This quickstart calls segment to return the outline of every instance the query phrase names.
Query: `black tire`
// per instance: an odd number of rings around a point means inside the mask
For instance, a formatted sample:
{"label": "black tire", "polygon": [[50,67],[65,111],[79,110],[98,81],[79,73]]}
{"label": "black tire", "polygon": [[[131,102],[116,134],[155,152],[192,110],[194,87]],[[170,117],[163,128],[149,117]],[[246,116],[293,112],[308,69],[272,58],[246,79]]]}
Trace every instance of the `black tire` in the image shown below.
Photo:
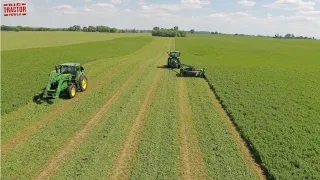
{"label": "black tire", "polygon": [[185,74],[183,74],[183,71],[184,70],[180,69],[180,75],[181,77]]}
{"label": "black tire", "polygon": [[76,94],[77,90],[76,86],[74,84],[70,84],[68,87],[68,94],[70,99],[74,98]]}
{"label": "black tire", "polygon": [[85,91],[87,89],[87,85],[88,81],[86,76],[84,75],[85,74],[81,75],[79,83],[80,89],[81,91]]}

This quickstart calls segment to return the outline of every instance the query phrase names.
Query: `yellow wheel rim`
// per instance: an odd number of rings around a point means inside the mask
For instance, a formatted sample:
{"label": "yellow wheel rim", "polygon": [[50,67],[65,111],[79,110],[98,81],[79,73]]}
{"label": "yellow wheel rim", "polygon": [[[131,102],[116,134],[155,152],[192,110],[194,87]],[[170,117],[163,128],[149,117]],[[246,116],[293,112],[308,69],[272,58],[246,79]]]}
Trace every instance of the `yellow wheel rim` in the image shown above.
{"label": "yellow wheel rim", "polygon": [[71,92],[71,96],[74,97],[76,93],[76,91],[75,87],[72,87]]}
{"label": "yellow wheel rim", "polygon": [[83,89],[86,89],[87,85],[86,79],[83,79],[82,81],[82,85]]}

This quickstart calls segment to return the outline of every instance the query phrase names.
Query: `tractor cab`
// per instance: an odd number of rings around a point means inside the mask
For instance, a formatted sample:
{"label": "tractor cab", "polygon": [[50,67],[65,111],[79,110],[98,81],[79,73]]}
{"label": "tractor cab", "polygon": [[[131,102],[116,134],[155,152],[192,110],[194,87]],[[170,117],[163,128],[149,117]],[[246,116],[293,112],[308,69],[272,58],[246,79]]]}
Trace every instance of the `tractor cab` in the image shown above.
{"label": "tractor cab", "polygon": [[168,51],[168,56],[172,58],[180,58],[181,52],[177,51],[170,51],[169,53]]}
{"label": "tractor cab", "polygon": [[56,71],[57,73],[66,74],[71,74],[73,78],[74,78],[80,75],[84,70],[84,68],[78,63],[63,63],[65,64],[61,64],[57,66],[56,67]]}
{"label": "tractor cab", "polygon": [[167,67],[172,68],[180,68],[181,60],[180,62],[180,57],[182,53],[179,51],[171,51],[166,53],[168,53]]}

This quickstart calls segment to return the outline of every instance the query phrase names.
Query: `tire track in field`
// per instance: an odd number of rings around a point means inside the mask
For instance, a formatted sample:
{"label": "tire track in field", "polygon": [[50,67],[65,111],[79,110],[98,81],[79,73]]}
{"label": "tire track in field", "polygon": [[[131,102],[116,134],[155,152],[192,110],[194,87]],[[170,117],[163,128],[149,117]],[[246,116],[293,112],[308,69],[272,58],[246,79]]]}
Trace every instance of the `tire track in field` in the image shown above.
{"label": "tire track in field", "polygon": [[124,62],[119,66],[115,68],[109,73],[100,78],[84,92],[78,94],[78,96],[74,97],[74,98],[67,101],[63,106],[59,106],[52,110],[50,114],[45,114],[41,119],[41,120],[32,125],[28,126],[20,131],[20,133],[16,136],[10,139],[9,139],[7,143],[2,145],[1,150],[1,156],[5,155],[18,144],[26,140],[33,134],[43,127],[45,125],[65,111],[75,102],[79,101],[79,99],[92,91],[98,87],[102,82],[107,80],[114,76],[116,72],[120,71],[122,69],[129,64],[130,60],[128,60]]}
{"label": "tire track in field", "polygon": [[186,180],[197,179],[206,179],[207,177],[206,173],[206,169],[203,157],[200,148],[193,122],[192,118],[194,118],[192,115],[192,111],[189,100],[187,87],[185,78],[178,78],[178,88],[182,90],[178,92],[178,101],[179,121],[178,125],[179,131],[178,129],[179,135],[179,153],[180,171],[179,175],[180,179]]}
{"label": "tire track in field", "polygon": [[123,144],[119,153],[115,158],[113,165],[110,171],[109,178],[107,179],[121,179],[121,180],[129,178],[132,164],[131,165],[132,160],[136,153],[139,143],[140,137],[143,131],[145,126],[148,119],[148,112],[157,88],[159,87],[162,77],[164,73],[164,70],[158,69],[151,85],[148,91],[137,115],[133,122],[126,139]]}
{"label": "tire track in field", "polygon": [[144,67],[143,63],[135,72],[123,85],[118,88],[115,92],[94,115],[84,126],[71,137],[67,143],[49,160],[47,162],[40,170],[37,174],[36,173],[35,179],[49,179],[51,175],[52,175],[59,169],[59,165],[69,156],[69,154],[76,150],[77,147],[82,143],[93,128],[100,122],[101,118],[106,112],[109,108],[119,97],[122,92],[126,87],[130,85],[135,78],[141,71]]}
{"label": "tire track in field", "polygon": [[214,93],[209,87],[208,89],[208,93],[212,100],[214,105],[219,109],[219,112],[221,119],[225,121],[228,131],[229,131],[238,145],[240,149],[240,150],[244,155],[249,165],[249,166],[253,171],[256,176],[259,180],[266,180],[262,167],[257,163],[256,162],[253,156],[252,156],[248,147],[244,140],[242,139],[234,124],[232,122],[228,115],[226,113],[219,101]]}
{"label": "tire track in field", "polygon": [[[36,174],[33,179],[48,179],[57,172],[60,166],[69,155],[83,142],[94,127],[100,122],[101,118],[106,112],[113,103],[114,102],[118,99],[122,92],[126,87],[130,85],[137,75],[142,72],[142,68],[143,70],[147,65],[142,63],[139,67],[129,79],[120,87],[116,90],[112,97],[107,100],[107,101],[81,129],[75,133],[63,147],[50,159],[47,162]],[[155,58],[150,58],[153,59],[158,59],[162,56],[163,56],[160,52]]]}

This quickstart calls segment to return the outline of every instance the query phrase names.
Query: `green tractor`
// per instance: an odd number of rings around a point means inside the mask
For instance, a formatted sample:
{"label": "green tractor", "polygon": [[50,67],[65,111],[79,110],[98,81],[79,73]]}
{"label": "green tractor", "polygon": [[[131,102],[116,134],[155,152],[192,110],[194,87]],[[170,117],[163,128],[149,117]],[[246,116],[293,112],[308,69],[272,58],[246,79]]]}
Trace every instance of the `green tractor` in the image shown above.
{"label": "green tractor", "polygon": [[180,68],[181,64],[180,60],[180,56],[182,53],[178,51],[171,51],[169,52],[168,53],[168,57],[169,55],[167,62],[167,67],[170,68]]}
{"label": "green tractor", "polygon": [[43,95],[43,98],[55,98],[59,97],[62,92],[66,92],[69,96],[69,98],[71,98],[75,97],[77,91],[85,91],[87,88],[87,78],[84,72],[84,68],[79,64],[81,63],[65,63],[63,64],[57,65],[55,70],[50,72],[49,77],[49,81]]}
{"label": "green tractor", "polygon": [[195,68],[194,66],[184,65],[182,66],[187,66],[180,69],[180,76],[196,77],[200,77],[204,78],[205,77],[205,73],[204,69]]}

